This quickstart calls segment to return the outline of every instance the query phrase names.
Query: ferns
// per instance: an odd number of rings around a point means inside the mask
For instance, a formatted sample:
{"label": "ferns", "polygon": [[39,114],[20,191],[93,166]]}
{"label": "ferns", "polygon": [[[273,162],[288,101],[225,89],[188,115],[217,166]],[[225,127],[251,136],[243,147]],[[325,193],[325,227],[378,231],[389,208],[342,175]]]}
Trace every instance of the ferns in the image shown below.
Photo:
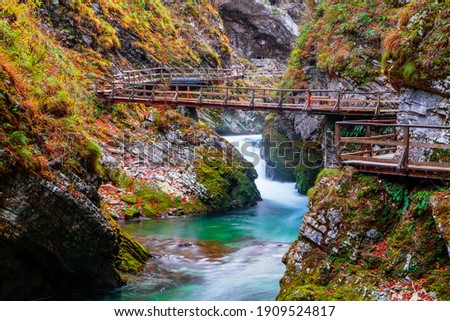
{"label": "ferns", "polygon": [[25,145],[28,144],[29,140],[26,136],[26,134],[22,131],[14,131],[14,132],[10,134],[9,139],[10,143],[17,145],[17,144],[21,145]]}

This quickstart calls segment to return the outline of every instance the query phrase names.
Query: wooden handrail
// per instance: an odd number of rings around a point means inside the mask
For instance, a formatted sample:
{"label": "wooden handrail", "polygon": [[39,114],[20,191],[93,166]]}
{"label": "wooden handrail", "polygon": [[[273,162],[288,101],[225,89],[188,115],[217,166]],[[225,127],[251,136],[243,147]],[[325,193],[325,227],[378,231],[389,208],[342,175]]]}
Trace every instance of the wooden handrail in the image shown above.
{"label": "wooden handrail", "polygon": [[[443,161],[430,161],[426,160],[426,154],[420,155],[411,154],[411,149],[416,148],[418,152],[425,150],[427,151],[439,149],[446,149],[450,151],[450,144],[442,143],[418,141],[414,141],[413,131],[416,129],[426,129],[444,131],[450,132],[450,126],[441,126],[410,124],[394,124],[392,120],[375,120],[371,121],[345,121],[337,122],[335,126],[335,149],[338,165],[350,165],[355,167],[362,171],[383,174],[389,174],[418,177],[423,177],[445,179],[450,179],[450,163]],[[342,135],[342,128],[348,126],[365,126],[365,137],[346,137]],[[373,131],[377,129],[392,128],[393,133],[385,134],[372,135]],[[399,136],[398,128],[402,129]],[[449,175],[442,175],[443,172]]]}
{"label": "wooden handrail", "polygon": [[[360,125],[364,126],[366,125],[370,125],[378,127],[394,127],[405,128],[409,127],[427,129],[439,129],[450,130],[450,126],[425,125],[413,124],[386,124],[380,123],[374,124],[373,122],[369,121],[357,121],[359,122],[351,121],[341,121],[340,120],[339,125],[349,125],[356,126]],[[392,120],[387,120],[390,121]]]}
{"label": "wooden handrail", "polygon": [[[331,105],[337,100],[329,97],[335,91],[331,91],[300,89],[286,89],[243,87],[200,85],[192,85],[192,87],[180,84],[166,85],[171,87],[171,93],[161,89],[159,84],[136,84],[108,82],[106,87],[97,90],[97,94],[113,101],[137,101],[142,100],[146,103],[153,102],[171,104],[178,103],[191,106],[199,105],[203,103],[210,108],[220,108],[227,107],[239,109],[245,106],[259,110],[273,111],[278,110],[307,110],[314,113],[375,115],[377,111],[372,99],[345,99],[345,105],[341,104],[339,108]],[[379,111],[386,115],[395,114],[397,101],[390,101],[391,104],[386,105]],[[118,93],[116,88],[122,88]],[[111,92],[114,84],[115,91]]]}

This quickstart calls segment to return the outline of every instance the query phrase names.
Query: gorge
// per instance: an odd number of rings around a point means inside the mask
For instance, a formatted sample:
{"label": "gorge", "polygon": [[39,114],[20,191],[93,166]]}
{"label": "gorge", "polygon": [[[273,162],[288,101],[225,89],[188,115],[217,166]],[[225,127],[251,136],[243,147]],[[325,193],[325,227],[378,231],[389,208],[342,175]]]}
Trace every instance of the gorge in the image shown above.
{"label": "gorge", "polygon": [[[425,4],[420,1],[339,3],[335,1],[159,1],[12,1],[0,4],[0,179],[0,251],[0,299],[184,300],[448,300],[450,279],[449,190],[445,170],[449,165],[448,38],[448,3]],[[245,67],[250,76],[223,82],[235,88],[236,102],[250,98],[277,105],[277,100],[246,88],[272,88],[282,105],[287,102],[280,89],[335,91],[340,96],[321,96],[339,107],[342,92],[348,92],[347,100],[372,100],[374,92],[396,92],[395,124],[443,126],[441,132],[426,128],[412,131],[408,160],[445,168],[439,180],[368,174],[345,165],[336,153],[335,135],[349,140],[396,136],[397,141],[388,141],[394,162],[401,158],[406,138],[403,130],[367,130],[366,126],[336,131],[336,123],[352,116],[276,110],[266,114],[255,111],[194,109],[179,104],[175,106],[110,101],[94,94],[93,83],[131,69],[160,68],[167,71],[184,68],[219,70],[237,64]],[[204,87],[188,87],[191,93],[181,93],[170,82],[143,85],[178,98],[190,98]],[[344,152],[379,155],[380,143],[370,143]],[[143,90],[124,81],[113,84],[121,90]],[[281,84],[277,75],[291,56]],[[224,139],[219,135],[240,134],[245,136]],[[235,138],[247,147],[233,148]],[[201,104],[206,92],[194,99]],[[213,94],[228,95],[227,88]]]}

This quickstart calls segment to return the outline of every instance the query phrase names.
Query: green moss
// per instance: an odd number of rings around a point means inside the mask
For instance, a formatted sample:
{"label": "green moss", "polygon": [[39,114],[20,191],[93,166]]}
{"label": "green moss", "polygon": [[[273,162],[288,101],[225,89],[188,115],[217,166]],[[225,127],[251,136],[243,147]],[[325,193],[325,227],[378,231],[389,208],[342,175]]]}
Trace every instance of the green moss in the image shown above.
{"label": "green moss", "polygon": [[431,195],[429,191],[419,191],[416,193],[411,195],[410,198],[412,202],[416,204],[413,209],[419,216],[423,214],[429,207],[429,204]]}
{"label": "green moss", "polygon": [[149,204],[145,204],[143,205],[142,206],[142,212],[145,216],[150,217],[156,216],[158,213],[156,207]]}
{"label": "green moss", "polygon": [[121,197],[121,200],[129,204],[133,204],[133,205],[137,203],[137,197],[134,195],[125,195]]}
{"label": "green moss", "polygon": [[214,209],[223,209],[244,206],[254,204],[260,197],[252,178],[256,178],[256,173],[250,163],[238,156],[229,160],[222,151],[206,148],[201,148],[197,150],[199,158],[195,165],[195,169],[198,180],[208,191],[208,196],[202,200],[205,204]]}
{"label": "green moss", "polygon": [[358,300],[377,299],[379,294],[383,295],[386,284],[405,283],[407,288],[410,281],[404,282],[405,278],[411,278],[419,290],[422,285],[425,290],[437,292],[439,299],[448,298],[449,293],[444,284],[448,284],[450,265],[447,248],[450,239],[449,234],[450,193],[446,187],[433,190],[432,186],[424,188],[420,185],[406,187],[400,183],[361,174],[350,168],[324,170],[320,175],[316,185],[309,192],[310,200],[310,219],[318,220],[319,216],[339,212],[341,216],[336,237],[329,243],[322,243],[316,247],[307,236],[300,235],[299,240],[294,243],[290,251],[289,257],[294,257],[300,241],[312,245],[312,250],[302,254],[301,269],[288,258],[286,274],[282,281],[282,289],[278,298],[282,300]]}
{"label": "green moss", "polygon": [[149,252],[140,244],[132,239],[127,233],[121,232],[118,241],[119,248],[119,252],[117,257],[116,262],[117,269],[123,272],[134,273],[141,271],[143,269],[145,262],[150,256]]}
{"label": "green moss", "polygon": [[[297,43],[292,54],[285,83],[289,86],[305,86],[306,76],[302,69],[314,62],[323,70],[329,74],[350,78],[358,84],[364,84],[382,75],[387,76],[395,86],[410,86],[430,89],[437,80],[444,80],[449,74],[450,51],[447,40],[450,29],[446,14],[450,8],[447,1],[427,2],[416,0],[405,2],[392,1],[380,3],[375,1],[361,1],[343,2],[327,0],[306,3],[311,16],[309,21],[301,26]],[[441,91],[445,95],[445,90]]]}
{"label": "green moss", "polygon": [[133,192],[138,198],[150,204],[155,204],[159,213],[163,213],[167,211],[172,208],[176,208],[181,206],[181,200],[165,193],[156,187],[153,187],[146,184],[138,183],[134,186]]}
{"label": "green moss", "polygon": [[125,220],[129,220],[133,218],[138,217],[140,213],[139,209],[136,207],[131,207],[133,208],[129,208],[125,209]]}
{"label": "green moss", "polygon": [[[319,168],[311,167],[301,163],[295,169],[294,173],[296,180],[296,188],[300,194],[307,194],[308,190],[313,187],[317,179],[318,175],[321,171],[320,166]],[[321,156],[317,155],[318,160],[323,160]]]}
{"label": "green moss", "polygon": [[425,285],[428,289],[436,293],[438,298],[443,301],[450,301],[450,286],[449,288],[450,280],[450,269],[446,268],[441,268],[430,271],[428,275],[427,282]]}
{"label": "green moss", "polygon": [[110,217],[108,213],[104,213],[114,231],[117,237],[116,241],[118,250],[115,261],[115,265],[116,269],[122,272],[131,273],[135,273],[140,271],[144,268],[145,262],[152,256],[142,245],[137,242],[129,235],[123,231],[121,229],[114,220]]}
{"label": "green moss", "polygon": [[340,173],[340,170],[337,168],[328,168],[324,169],[318,174],[316,179],[315,184],[318,184],[322,179],[323,178],[337,177]]}
{"label": "green moss", "polygon": [[139,210],[136,204],[143,202],[142,209],[143,214],[147,216],[157,216],[164,213],[167,213],[170,209],[182,207],[182,203],[180,198],[172,196],[164,192],[156,186],[151,185],[131,178],[119,170],[107,170],[107,178],[119,186],[129,191],[131,193],[120,198],[128,204],[135,205],[132,209],[128,209],[128,214],[126,214],[130,219],[130,215],[136,215],[135,210]]}

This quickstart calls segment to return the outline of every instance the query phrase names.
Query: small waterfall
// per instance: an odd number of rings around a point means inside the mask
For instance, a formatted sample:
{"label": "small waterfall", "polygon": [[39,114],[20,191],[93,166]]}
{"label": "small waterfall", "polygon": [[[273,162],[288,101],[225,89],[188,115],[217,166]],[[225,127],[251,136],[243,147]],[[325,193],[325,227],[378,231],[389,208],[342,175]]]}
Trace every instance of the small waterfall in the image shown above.
{"label": "small waterfall", "polygon": [[266,178],[266,162],[260,155],[261,151],[259,146],[262,136],[260,135],[241,135],[237,136],[224,136],[224,138],[235,146],[244,156],[249,162],[253,163],[258,174],[258,178],[255,182],[259,190],[264,201],[278,204],[283,207],[296,208],[300,209],[304,208],[304,197],[301,197],[296,190],[295,183],[285,183],[273,181]]}
{"label": "small waterfall", "polygon": [[242,151],[246,159],[254,164],[259,176],[256,183],[264,200],[255,206],[250,208],[212,214],[200,217],[157,220],[144,220],[123,225],[125,230],[153,252],[156,258],[148,262],[144,271],[131,278],[128,284],[119,291],[114,290],[107,293],[86,293],[81,299],[135,300],[232,300],[274,300],[279,292],[279,281],[284,272],[285,268],[281,260],[295,238],[303,216],[307,209],[307,197],[297,194],[294,184],[269,181],[265,176],[265,161],[261,159],[259,144],[262,135],[228,136],[225,138]]}

